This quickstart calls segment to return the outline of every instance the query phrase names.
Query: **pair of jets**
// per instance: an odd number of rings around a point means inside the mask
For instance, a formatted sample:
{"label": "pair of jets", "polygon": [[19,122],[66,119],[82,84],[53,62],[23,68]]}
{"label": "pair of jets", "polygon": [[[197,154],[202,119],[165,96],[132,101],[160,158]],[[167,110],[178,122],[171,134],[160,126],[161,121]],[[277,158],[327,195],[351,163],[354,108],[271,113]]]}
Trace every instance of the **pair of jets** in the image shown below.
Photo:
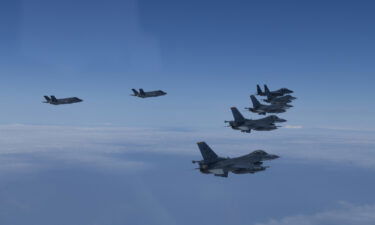
{"label": "pair of jets", "polygon": [[254,113],[256,113],[260,115],[265,115],[268,113],[282,113],[286,112],[286,110],[292,107],[294,107],[288,103],[290,103],[297,98],[290,95],[293,91],[286,88],[282,88],[278,90],[274,91],[270,91],[266,84],[264,87],[265,91],[263,92],[260,87],[261,86],[257,85],[257,95],[261,96],[265,96],[268,97],[262,101],[266,102],[271,104],[269,105],[261,104],[255,96],[253,95],[250,96],[253,106],[252,108],[244,108]]}
{"label": "pair of jets", "polygon": [[[45,100],[47,100],[42,103],[48,103],[53,105],[70,104],[82,102],[83,100],[77,97],[73,97],[57,99],[54,95],[50,95],[52,96],[44,96]],[[155,91],[146,92],[142,89],[139,89],[139,91],[132,89],[133,93],[135,93],[131,96],[134,96],[142,98],[155,97],[166,95],[167,93],[163,91],[159,90]]]}

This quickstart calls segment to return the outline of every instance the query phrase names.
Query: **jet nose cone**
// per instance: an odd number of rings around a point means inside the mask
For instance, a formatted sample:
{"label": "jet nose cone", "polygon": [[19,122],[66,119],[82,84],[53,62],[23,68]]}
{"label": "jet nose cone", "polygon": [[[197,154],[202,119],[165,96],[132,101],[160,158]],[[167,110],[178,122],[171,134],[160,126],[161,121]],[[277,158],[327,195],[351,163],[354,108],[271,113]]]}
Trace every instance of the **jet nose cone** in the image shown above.
{"label": "jet nose cone", "polygon": [[270,155],[270,159],[277,159],[281,157],[277,155]]}
{"label": "jet nose cone", "polygon": [[287,120],[283,119],[278,119],[278,122],[287,122]]}

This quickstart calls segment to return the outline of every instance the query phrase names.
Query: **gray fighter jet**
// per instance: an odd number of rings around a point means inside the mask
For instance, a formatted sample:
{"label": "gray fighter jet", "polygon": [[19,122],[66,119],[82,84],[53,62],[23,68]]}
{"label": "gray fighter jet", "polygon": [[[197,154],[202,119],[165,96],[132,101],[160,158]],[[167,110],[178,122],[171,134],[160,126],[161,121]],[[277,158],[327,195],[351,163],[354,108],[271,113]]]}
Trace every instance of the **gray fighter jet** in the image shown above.
{"label": "gray fighter jet", "polygon": [[262,150],[256,150],[249,154],[242,156],[234,158],[226,158],[220,157],[204,142],[198,142],[198,146],[203,157],[203,160],[197,161],[191,161],[194,163],[198,163],[200,172],[206,174],[213,174],[216,176],[224,177],[228,177],[228,173],[231,172],[235,174],[241,174],[254,173],[266,170],[269,167],[263,166],[263,161],[276,159],[280,157],[276,155],[269,154]]}
{"label": "gray fighter jet", "polygon": [[48,103],[54,105],[67,104],[78,103],[83,101],[83,100],[76,97],[72,97],[66,98],[58,99],[53,95],[49,96],[45,96],[43,97],[47,100],[46,101],[42,103]]}
{"label": "gray fighter jet", "polygon": [[132,96],[140,97],[141,98],[156,97],[166,95],[167,93],[161,90],[146,92],[142,89],[139,89],[139,93],[137,90],[133,89],[132,90],[133,92]]}
{"label": "gray fighter jet", "polygon": [[286,88],[282,88],[275,91],[269,91],[268,87],[266,86],[268,85],[264,85],[264,87],[265,91],[263,92],[260,87],[261,86],[257,85],[257,95],[262,96],[267,96],[267,94],[265,93],[269,92],[269,94],[271,97],[275,97],[282,96],[286,94],[290,94],[294,92],[293,91]]}
{"label": "gray fighter jet", "polygon": [[229,123],[229,125],[232,129],[236,130],[240,130],[241,132],[250,133],[252,129],[253,130],[260,131],[267,131],[274,130],[278,128],[279,127],[275,125],[275,123],[280,122],[286,122],[286,120],[273,115],[261,119],[253,120],[244,118],[242,114],[240,113],[236,107],[232,107],[231,109],[234,119],[234,121],[225,121],[225,123]]}
{"label": "gray fighter jet", "polygon": [[297,98],[290,95],[287,95],[279,97],[272,97],[268,95],[266,100],[265,98],[263,101],[268,103],[275,104],[285,104],[290,103],[294,100],[297,99]]}
{"label": "gray fighter jet", "polygon": [[275,104],[285,104],[290,103],[297,98],[290,95],[281,96],[278,96],[272,95],[268,89],[269,88],[265,89],[265,93],[268,99],[262,100],[268,103]]}
{"label": "gray fighter jet", "polygon": [[252,95],[250,96],[253,104],[253,108],[245,108],[252,112],[257,113],[260,115],[266,115],[266,113],[281,113],[286,112],[286,109],[290,108],[288,107],[292,107],[291,105],[281,104],[264,105],[259,102],[254,95]]}

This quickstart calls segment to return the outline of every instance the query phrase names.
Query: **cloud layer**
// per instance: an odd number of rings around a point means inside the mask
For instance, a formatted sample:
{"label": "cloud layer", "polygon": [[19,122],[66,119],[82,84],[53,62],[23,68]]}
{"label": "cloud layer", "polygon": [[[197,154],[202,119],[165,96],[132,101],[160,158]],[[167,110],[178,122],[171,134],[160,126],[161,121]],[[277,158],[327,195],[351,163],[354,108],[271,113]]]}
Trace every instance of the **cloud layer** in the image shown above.
{"label": "cloud layer", "polygon": [[[129,161],[118,155],[133,153],[143,153],[200,155],[196,145],[196,141],[206,141],[219,155],[228,156],[235,156],[248,153],[257,149],[263,149],[269,152],[281,155],[283,159],[295,160],[299,162],[316,161],[341,163],[368,168],[375,169],[375,132],[343,131],[324,129],[282,129],[270,132],[256,132],[249,134],[245,134],[227,129],[209,130],[159,129],[120,127],[77,127],[55,126],[15,125],[2,125],[0,129],[0,170],[27,168],[31,167],[34,162],[41,159],[45,161],[57,160],[69,163],[77,163],[105,168],[145,168],[144,162]],[[39,167],[44,163],[38,163]]]}
{"label": "cloud layer", "polygon": [[255,225],[339,225],[371,225],[375,224],[375,205],[365,205],[359,206],[346,203],[341,203],[341,208],[318,213],[311,215],[301,215],[286,217],[282,219],[278,220],[273,219],[266,223],[258,223]]}

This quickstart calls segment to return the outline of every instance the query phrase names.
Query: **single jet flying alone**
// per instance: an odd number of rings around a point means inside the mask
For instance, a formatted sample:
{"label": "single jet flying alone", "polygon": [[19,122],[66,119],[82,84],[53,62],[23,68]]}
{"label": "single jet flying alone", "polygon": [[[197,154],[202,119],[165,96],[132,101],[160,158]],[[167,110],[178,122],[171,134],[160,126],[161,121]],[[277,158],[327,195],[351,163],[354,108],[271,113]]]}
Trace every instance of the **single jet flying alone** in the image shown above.
{"label": "single jet flying alone", "polygon": [[161,90],[146,92],[142,89],[138,89],[140,90],[138,91],[134,89],[132,89],[133,93],[132,96],[140,97],[141,98],[156,97],[166,95],[167,93]]}
{"label": "single jet flying alone", "polygon": [[257,113],[260,115],[266,115],[266,113],[281,113],[286,112],[286,109],[293,106],[287,105],[276,104],[268,105],[264,105],[259,102],[254,95],[251,95],[250,97],[253,104],[253,108],[245,108],[252,112]]}
{"label": "single jet flying alone", "polygon": [[267,96],[266,92],[267,93],[268,92],[271,97],[275,97],[282,96],[286,94],[290,94],[294,92],[293,91],[286,88],[282,88],[275,91],[270,91],[267,85],[264,85],[264,87],[265,91],[263,92],[260,87],[261,86],[257,85],[257,95],[262,96]]}
{"label": "single jet flying alone", "polygon": [[43,97],[47,100],[46,101],[42,103],[48,103],[54,105],[69,104],[82,102],[83,100],[76,97],[72,97],[66,98],[58,99],[53,95],[49,96],[45,96]]}
{"label": "single jet flying alone", "polygon": [[253,130],[260,131],[267,131],[274,130],[278,128],[279,127],[275,125],[275,123],[282,122],[286,122],[286,120],[273,115],[261,119],[253,120],[244,118],[243,116],[236,107],[232,107],[231,109],[234,119],[234,121],[226,121],[224,122],[229,123],[229,125],[232,129],[236,130],[240,130],[241,132],[250,133],[252,129]]}
{"label": "single jet flying alone", "polygon": [[206,174],[213,174],[216,176],[224,177],[228,177],[228,173],[231,172],[235,174],[243,174],[254,173],[266,170],[269,167],[263,166],[263,161],[276,159],[280,157],[276,155],[269,154],[262,150],[256,150],[249,154],[242,156],[234,158],[226,158],[220,157],[204,142],[197,143],[203,158],[203,160],[197,161],[191,161],[194,163],[198,163],[200,172]]}

